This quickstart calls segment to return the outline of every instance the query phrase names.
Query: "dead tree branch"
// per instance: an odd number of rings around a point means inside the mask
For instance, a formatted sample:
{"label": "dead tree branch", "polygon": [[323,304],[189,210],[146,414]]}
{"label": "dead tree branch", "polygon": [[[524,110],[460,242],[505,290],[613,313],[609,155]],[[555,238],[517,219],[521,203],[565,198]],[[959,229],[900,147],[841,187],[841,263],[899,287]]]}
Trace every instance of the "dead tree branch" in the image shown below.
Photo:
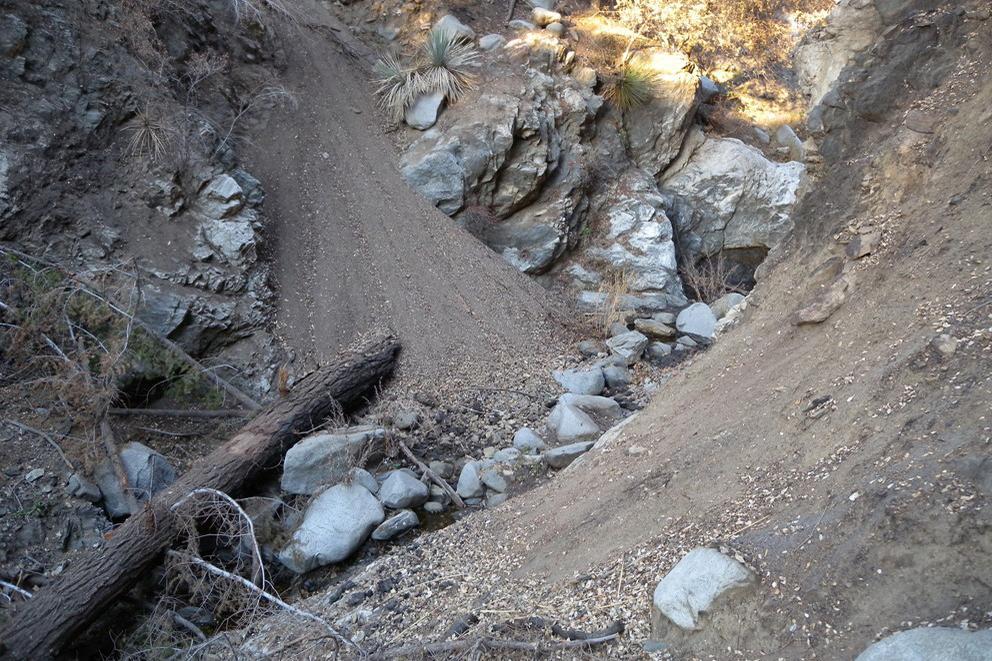
{"label": "dead tree branch", "polygon": [[399,447],[403,454],[425,475],[433,482],[445,491],[459,509],[464,509],[466,506],[463,500],[451,486],[414,455],[402,440],[398,440]]}

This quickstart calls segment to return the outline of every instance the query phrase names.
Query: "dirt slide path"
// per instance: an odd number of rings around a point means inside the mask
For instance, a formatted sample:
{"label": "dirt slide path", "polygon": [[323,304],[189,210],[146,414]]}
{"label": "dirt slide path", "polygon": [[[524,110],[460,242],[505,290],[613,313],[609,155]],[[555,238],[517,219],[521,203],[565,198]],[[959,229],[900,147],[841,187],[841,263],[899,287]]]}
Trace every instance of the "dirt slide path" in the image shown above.
{"label": "dirt slide path", "polygon": [[404,343],[399,377],[408,382],[462,376],[477,382],[539,353],[551,356],[559,346],[560,314],[540,288],[462,230],[409,187],[398,172],[398,155],[383,135],[366,75],[354,59],[342,53],[317,15],[306,27],[299,27],[286,38],[288,65],[284,82],[298,98],[297,108],[275,112],[252,140],[249,165],[267,190],[266,211],[273,228],[267,237],[278,299],[277,336],[306,364],[325,361],[340,348],[375,327],[390,327]]}

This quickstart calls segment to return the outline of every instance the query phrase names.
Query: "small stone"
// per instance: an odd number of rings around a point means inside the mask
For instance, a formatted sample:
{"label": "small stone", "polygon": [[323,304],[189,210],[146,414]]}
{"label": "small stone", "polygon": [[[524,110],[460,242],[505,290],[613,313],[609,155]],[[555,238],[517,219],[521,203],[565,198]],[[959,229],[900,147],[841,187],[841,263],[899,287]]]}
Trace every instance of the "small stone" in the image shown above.
{"label": "small stone", "polygon": [[635,445],[627,448],[627,454],[631,456],[639,456],[643,454],[647,453],[647,449],[641,446]]}
{"label": "small stone", "polygon": [[756,581],[754,574],[744,565],[714,549],[698,548],[685,555],[666,576],[658,583],[653,596],[652,636],[661,639],[669,637],[673,626],[683,631],[694,631],[701,628],[700,618],[703,614],[712,613],[716,602],[727,598],[734,592],[754,585]]}
{"label": "small stone", "polygon": [[581,85],[587,88],[594,88],[598,81],[598,75],[595,69],[588,67],[581,67],[574,72],[573,75],[574,79]]}
{"label": "small stone", "polygon": [[893,634],[871,645],[856,657],[855,661],[936,661],[942,659],[957,661],[987,661],[992,658],[992,628],[971,632],[963,629],[944,627],[922,627]]}
{"label": "small stone", "polygon": [[616,354],[626,360],[628,364],[633,364],[640,358],[649,343],[649,339],[643,334],[637,331],[629,331],[611,338],[607,342],[607,346]]}
{"label": "small stone", "polygon": [[734,308],[746,299],[743,295],[737,292],[730,292],[719,298],[710,304],[710,308],[717,320],[721,320]]}
{"label": "small stone", "polygon": [[493,508],[498,506],[505,502],[508,498],[508,495],[504,493],[492,493],[487,496],[486,501],[486,508]]}
{"label": "small stone", "polygon": [[478,463],[473,461],[466,464],[463,468],[459,477],[456,490],[459,496],[464,499],[481,497],[484,493],[485,489],[481,480],[480,471]]}
{"label": "small stone", "polygon": [[802,142],[791,127],[787,125],[782,125],[775,131],[775,139],[777,144],[782,147],[786,148],[790,159],[794,161],[803,161],[805,157],[805,151]]}
{"label": "small stone", "polygon": [[432,471],[442,478],[447,479],[453,475],[454,471],[454,467],[449,463],[441,461],[432,461],[427,465]]}
{"label": "small stone", "polygon": [[568,404],[558,403],[547,420],[547,426],[550,432],[560,441],[568,442],[593,440],[599,437],[601,430],[588,414],[577,407]]}
{"label": "small stone", "polygon": [[568,405],[576,407],[588,414],[601,418],[617,419],[623,414],[619,404],[615,399],[607,397],[590,395],[582,395],[570,393],[566,393],[561,396],[558,401],[559,404]]}
{"label": "small stone", "polygon": [[439,514],[445,512],[445,506],[442,502],[434,501],[429,501],[423,506],[424,511],[430,514]]}
{"label": "small stone", "polygon": [[409,409],[402,409],[393,415],[393,424],[397,429],[406,431],[416,428],[419,423],[420,419],[419,413],[415,410]]}
{"label": "small stone", "polygon": [[623,366],[612,365],[603,368],[602,372],[607,386],[611,389],[623,388],[631,383],[631,378],[629,370]]}
{"label": "small stone", "polygon": [[515,30],[526,30],[528,31],[536,29],[536,26],[532,23],[528,21],[520,19],[515,19],[508,22],[508,27]]}
{"label": "small stone", "polygon": [[581,356],[589,358],[598,356],[601,353],[605,352],[605,345],[598,341],[589,339],[579,342],[576,347]]}
{"label": "small stone", "polygon": [[953,355],[956,351],[958,343],[958,340],[949,334],[941,334],[933,339],[931,343],[934,348],[943,355],[948,357]]}
{"label": "small stone", "polygon": [[496,452],[496,448],[492,446],[487,446],[483,448],[483,456],[487,459],[491,459]]}
{"label": "small stone", "polygon": [[380,485],[373,475],[364,469],[356,467],[351,469],[348,473],[345,479],[352,482],[357,483],[363,486],[373,494],[379,493]]}
{"label": "small stone", "polygon": [[645,354],[648,360],[654,362],[658,362],[671,355],[673,348],[671,344],[660,342],[652,342],[646,350]]}
{"label": "small stone", "polygon": [[861,259],[873,253],[877,248],[881,240],[881,232],[876,230],[855,236],[847,245],[845,251],[846,256],[850,259],[855,260]]}
{"label": "small stone", "polygon": [[378,495],[379,500],[387,507],[394,509],[398,509],[418,506],[427,501],[429,493],[428,487],[419,480],[402,471],[394,471],[381,486]]}
{"label": "small stone", "polygon": [[45,470],[41,468],[35,468],[30,471],[26,474],[24,478],[26,482],[32,483],[36,481],[45,475]]}
{"label": "small stone", "polygon": [[515,434],[513,440],[513,447],[526,454],[536,454],[543,450],[546,446],[544,441],[534,430],[525,427],[518,430]]}
{"label": "small stone", "polygon": [[670,326],[674,326],[676,322],[677,315],[673,313],[664,311],[654,313],[651,318],[659,322]]}
{"label": "small stone", "polygon": [[713,339],[715,330],[716,316],[706,303],[696,302],[683,310],[677,315],[676,326],[679,333],[705,339]]}
{"label": "small stone", "polygon": [[444,95],[438,92],[427,94],[420,94],[406,110],[404,116],[404,120],[406,124],[415,129],[423,131],[432,127],[436,122],[442,106],[444,102]]}
{"label": "small stone", "polygon": [[560,22],[554,22],[545,26],[545,30],[554,35],[558,37],[564,34],[565,29],[564,25]]}
{"label": "small stone", "polygon": [[98,503],[101,499],[101,493],[97,485],[91,482],[78,473],[73,473],[70,477],[67,484],[66,489],[69,495],[87,500],[92,503]]}
{"label": "small stone", "polygon": [[521,454],[521,450],[515,447],[498,450],[492,457],[493,461],[500,463],[515,463],[519,458]]}
{"label": "small stone", "polygon": [[579,442],[551,449],[544,453],[544,459],[551,468],[557,469],[561,469],[566,467],[576,460],[578,457],[587,452],[593,447],[594,442]]}
{"label": "small stone", "polygon": [[636,319],[634,323],[635,329],[650,338],[663,340],[675,338],[677,334],[675,329],[667,324],[661,322],[654,319]]}
{"label": "small stone", "polygon": [[480,475],[481,480],[486,487],[500,493],[505,492],[508,486],[507,481],[495,466],[491,466],[481,470]]}
{"label": "small stone", "polygon": [[435,31],[448,34],[452,34],[463,39],[470,40],[475,39],[475,33],[472,29],[465,25],[454,16],[449,13],[438,20],[433,27]]}
{"label": "small stone", "polygon": [[541,27],[545,27],[554,23],[560,23],[562,19],[561,14],[557,12],[538,7],[534,7],[531,13],[531,19],[534,24]]}
{"label": "small stone", "polygon": [[689,336],[683,336],[677,339],[677,344],[687,348],[696,348],[700,345]]}
{"label": "small stone", "polygon": [[491,51],[501,47],[506,44],[506,40],[501,34],[489,34],[479,38],[479,48],[484,51]]}
{"label": "small stone", "polygon": [[372,539],[379,541],[391,540],[409,530],[416,527],[420,524],[418,517],[413,511],[406,509],[400,511],[385,521],[376,528],[371,535]]}

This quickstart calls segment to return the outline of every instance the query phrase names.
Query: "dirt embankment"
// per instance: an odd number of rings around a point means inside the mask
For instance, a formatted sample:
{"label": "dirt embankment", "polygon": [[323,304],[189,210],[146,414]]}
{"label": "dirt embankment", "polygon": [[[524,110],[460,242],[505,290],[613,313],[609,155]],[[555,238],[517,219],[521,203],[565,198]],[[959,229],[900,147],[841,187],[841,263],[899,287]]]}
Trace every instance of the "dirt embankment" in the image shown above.
{"label": "dirt embankment", "polygon": [[[620,642],[597,655],[642,656],[654,585],[691,548],[713,545],[732,550],[757,570],[762,580],[756,595],[686,644],[690,657],[852,658],[880,634],[930,623],[976,628],[990,625],[990,484],[988,403],[992,397],[992,272],[987,260],[992,248],[987,218],[992,198],[992,88],[984,74],[992,62],[989,21],[966,20],[948,6],[902,19],[848,71],[838,104],[828,112],[822,176],[797,213],[798,235],[758,285],[745,321],[673,378],[619,438],[564,472],[555,482],[407,546],[358,577],[359,589],[388,578],[392,589],[365,599],[362,612],[380,612],[366,633],[368,645],[415,639],[440,640],[456,618],[470,611],[480,619],[469,632],[483,634],[499,623],[535,613],[589,631],[623,618],[629,627]],[[850,277],[843,305],[820,325],[795,327],[792,314],[824,291],[840,266]],[[280,617],[263,627],[254,644],[297,638],[296,625]],[[845,256],[845,245],[866,236],[879,237],[867,256]],[[355,609],[325,606],[319,597],[309,605],[335,619]]]}

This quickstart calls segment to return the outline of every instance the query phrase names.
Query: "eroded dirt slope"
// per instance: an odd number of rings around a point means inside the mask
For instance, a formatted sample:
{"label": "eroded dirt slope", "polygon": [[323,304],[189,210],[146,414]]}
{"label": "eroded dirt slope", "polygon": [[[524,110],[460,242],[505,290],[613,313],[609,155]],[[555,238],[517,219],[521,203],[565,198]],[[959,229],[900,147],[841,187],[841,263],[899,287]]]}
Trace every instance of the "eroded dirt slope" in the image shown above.
{"label": "eroded dirt slope", "polygon": [[397,170],[398,157],[384,135],[373,104],[367,71],[354,59],[342,53],[326,27],[329,19],[318,7],[310,9],[306,23],[287,36],[288,62],[286,82],[298,98],[298,107],[274,115],[259,133],[252,150],[252,164],[271,192],[265,205],[274,222],[272,259],[279,293],[277,331],[287,348],[308,363],[322,361],[374,327],[387,327],[398,333],[404,346],[400,378],[422,379],[455,375],[477,381],[495,372],[518,373],[525,358],[551,354],[558,345],[561,317],[543,290],[456,226],[408,186]]}

